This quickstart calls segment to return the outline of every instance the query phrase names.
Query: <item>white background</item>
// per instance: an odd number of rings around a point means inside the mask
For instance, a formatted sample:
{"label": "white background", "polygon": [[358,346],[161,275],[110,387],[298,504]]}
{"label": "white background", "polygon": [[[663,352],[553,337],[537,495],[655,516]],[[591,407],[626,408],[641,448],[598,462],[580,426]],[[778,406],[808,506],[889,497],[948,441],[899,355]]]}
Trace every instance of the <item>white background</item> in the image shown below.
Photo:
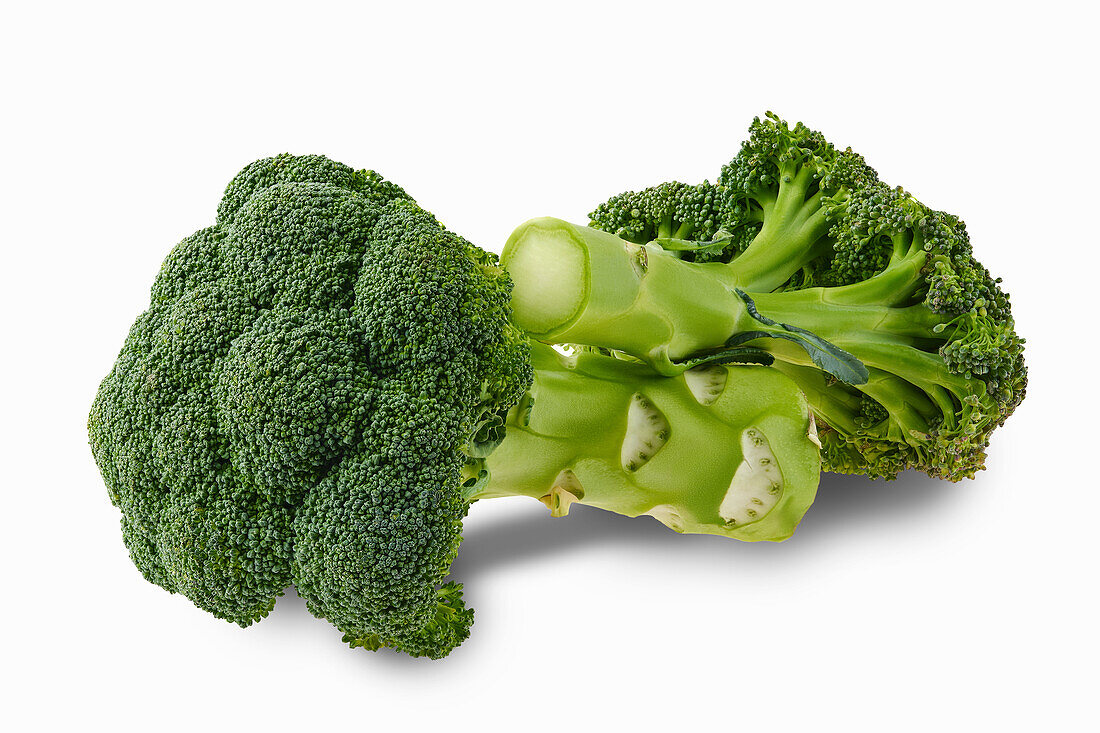
{"label": "white background", "polygon": [[[111,730],[336,729],[353,730],[1095,730],[1098,523],[1096,420],[1097,131],[1095,21],[1086,3],[681,3],[446,4],[12,3],[0,21],[2,267],[3,651],[0,716],[16,730],[104,727]],[[578,220],[609,194],[672,179],[712,179],[736,151],[751,119],[771,108],[863,153],[886,181],[903,185],[929,205],[965,215],[979,258],[1004,279],[1029,348],[1030,396],[992,442],[987,472],[955,486],[911,474],[891,483],[825,475],[817,502],[792,540],[777,546],[674,534],[650,519],[629,520],[582,507],[559,521],[530,499],[495,500],[474,506],[455,571],[478,615],[471,639],[443,662],[349,649],[290,592],[266,622],[242,631],[143,581],[129,561],[84,435],[86,412],[167,252],[181,237],[211,222],[223,186],[245,162],[280,152],[319,152],[398,181],[453,229],[496,251],[514,226],[535,215]]]}

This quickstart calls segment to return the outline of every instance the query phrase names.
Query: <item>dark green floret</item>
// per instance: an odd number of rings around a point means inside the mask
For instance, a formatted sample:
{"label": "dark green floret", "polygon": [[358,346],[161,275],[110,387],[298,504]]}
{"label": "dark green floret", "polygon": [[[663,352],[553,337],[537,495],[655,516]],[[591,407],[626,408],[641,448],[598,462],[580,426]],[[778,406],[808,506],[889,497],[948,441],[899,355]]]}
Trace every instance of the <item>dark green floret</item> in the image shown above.
{"label": "dark green floret", "polygon": [[218,209],[218,224],[188,237],[171,252],[153,286],[150,307],[133,326],[117,362],[99,390],[88,421],[91,444],[113,502],[123,511],[123,539],[145,577],[219,617],[245,626],[264,617],[286,588],[294,584],[312,612],[333,622],[354,645],[391,646],[417,655],[442,656],[466,637],[471,619],[455,584],[441,584],[456,553],[466,509],[462,472],[476,445],[475,435],[518,400],[530,383],[526,338],[508,321],[509,281],[492,256],[445,229],[398,187],[370,171],[356,171],[320,156],[280,156],[253,163],[232,180]]}

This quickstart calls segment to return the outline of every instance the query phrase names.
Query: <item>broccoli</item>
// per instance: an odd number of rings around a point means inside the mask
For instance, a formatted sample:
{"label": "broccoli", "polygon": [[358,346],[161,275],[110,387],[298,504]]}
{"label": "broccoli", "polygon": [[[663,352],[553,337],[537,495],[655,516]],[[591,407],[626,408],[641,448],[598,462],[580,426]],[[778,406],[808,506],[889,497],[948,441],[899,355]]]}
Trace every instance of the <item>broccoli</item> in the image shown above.
{"label": "broccoli", "polygon": [[746,358],[746,348],[792,379],[806,394],[820,426],[825,470],[890,478],[911,467],[952,481],[971,476],[983,466],[990,433],[1006,419],[1025,396],[1024,341],[1016,335],[1007,294],[974,257],[964,223],[955,216],[930,209],[902,189],[885,185],[859,154],[837,148],[800,123],[792,127],[771,113],[755,120],[739,154],[722,170],[717,184],[668,183],[611,198],[591,212],[589,228],[545,217],[521,225],[507,243],[501,260],[514,279],[514,320],[537,339],[552,343],[596,344],[640,358],[665,375],[698,365]]}
{"label": "broccoli", "polygon": [[[472,619],[458,584],[445,580],[460,543],[463,518],[473,500],[521,494],[543,500],[560,516],[574,500],[634,516],[647,512],[680,531],[714,532],[744,539],[780,539],[790,534],[815,495],[819,461],[811,417],[799,386],[777,372],[756,367],[702,367],[672,379],[655,377],[645,366],[591,351],[568,358],[536,345],[510,320],[511,281],[495,257],[448,230],[395,184],[320,156],[281,155],[251,163],[231,181],[218,208],[216,223],[184,239],[168,255],[153,285],[149,307],[134,323],[114,366],[99,388],[88,421],[90,444],[113,504],[121,510],[123,541],[143,577],[222,619],[246,626],[265,618],[285,589],[294,585],[312,613],[333,623],[352,647],[389,647],[416,656],[443,657],[467,637]],[[715,438],[731,445],[722,460],[697,461],[693,446]]]}

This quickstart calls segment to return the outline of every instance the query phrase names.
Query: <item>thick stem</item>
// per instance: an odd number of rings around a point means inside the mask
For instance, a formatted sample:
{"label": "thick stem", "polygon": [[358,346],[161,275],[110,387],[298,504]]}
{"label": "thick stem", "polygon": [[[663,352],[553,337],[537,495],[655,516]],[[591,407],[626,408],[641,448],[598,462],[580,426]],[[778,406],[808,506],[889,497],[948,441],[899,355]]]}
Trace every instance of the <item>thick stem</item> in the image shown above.
{"label": "thick stem", "polygon": [[572,503],[586,504],[629,516],[650,515],[679,532],[715,534],[749,540],[779,540],[789,536],[814,498],[820,466],[816,446],[811,438],[808,406],[799,387],[776,370],[756,366],[710,367],[672,378],[658,376],[644,365],[586,352],[568,358],[537,342],[531,356],[536,375],[530,397],[510,413],[505,441],[486,461],[490,480],[473,498],[526,495],[543,501],[557,517],[565,515]]}
{"label": "thick stem", "polygon": [[528,222],[515,231],[504,248],[502,259],[515,284],[512,304],[514,321],[535,338],[547,342],[584,344],[623,351],[643,359],[662,374],[671,375],[683,371],[675,363],[698,351],[723,344],[731,335],[746,330],[752,322],[743,303],[727,287],[727,265],[719,263],[686,263],[654,245],[636,245],[611,234],[546,217]]}

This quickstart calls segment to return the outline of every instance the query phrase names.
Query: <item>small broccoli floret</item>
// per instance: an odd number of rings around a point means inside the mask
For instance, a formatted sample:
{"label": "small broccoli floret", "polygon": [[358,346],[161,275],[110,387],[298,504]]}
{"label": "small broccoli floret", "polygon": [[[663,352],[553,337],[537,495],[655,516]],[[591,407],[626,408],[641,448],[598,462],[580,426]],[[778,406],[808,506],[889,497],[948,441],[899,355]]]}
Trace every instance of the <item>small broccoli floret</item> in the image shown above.
{"label": "small broccoli floret", "polygon": [[[1008,297],[973,255],[965,225],[958,217],[927,208],[906,191],[883,184],[859,154],[837,148],[801,123],[792,127],[771,113],[751,125],[748,139],[708,192],[704,236],[686,223],[687,242],[672,229],[692,214],[672,192],[691,190],[686,184],[670,184],[616,197],[594,211],[590,229],[542,218],[520,226],[505,249],[504,262],[516,262],[515,319],[544,341],[590,344],[631,354],[669,375],[703,362],[745,360],[753,355],[783,371],[805,390],[820,427],[826,469],[890,477],[909,467],[956,481],[982,468],[989,437],[1023,399],[1026,383],[1022,340],[1016,335]],[[570,309],[532,296],[534,273],[541,273],[537,291],[571,293]],[[618,326],[613,340],[603,332],[609,322]]]}
{"label": "small broccoli floret", "polygon": [[764,119],[757,118],[750,127],[749,138],[733,161],[723,166],[717,187],[721,210],[719,226],[748,240],[742,248],[737,268],[742,289],[751,292],[777,289],[794,278],[803,285],[814,282],[815,261],[827,254],[827,243],[822,240],[828,225],[828,205],[846,200],[850,194],[876,182],[877,177],[860,156],[849,150],[838,150],[819,133],[799,123],[792,128],[770,113]]}
{"label": "small broccoli floret", "polygon": [[707,182],[697,185],[670,182],[640,191],[623,193],[608,200],[591,213],[592,226],[613,233],[629,241],[643,243],[657,239],[711,241],[718,235],[719,216],[716,189]]}

